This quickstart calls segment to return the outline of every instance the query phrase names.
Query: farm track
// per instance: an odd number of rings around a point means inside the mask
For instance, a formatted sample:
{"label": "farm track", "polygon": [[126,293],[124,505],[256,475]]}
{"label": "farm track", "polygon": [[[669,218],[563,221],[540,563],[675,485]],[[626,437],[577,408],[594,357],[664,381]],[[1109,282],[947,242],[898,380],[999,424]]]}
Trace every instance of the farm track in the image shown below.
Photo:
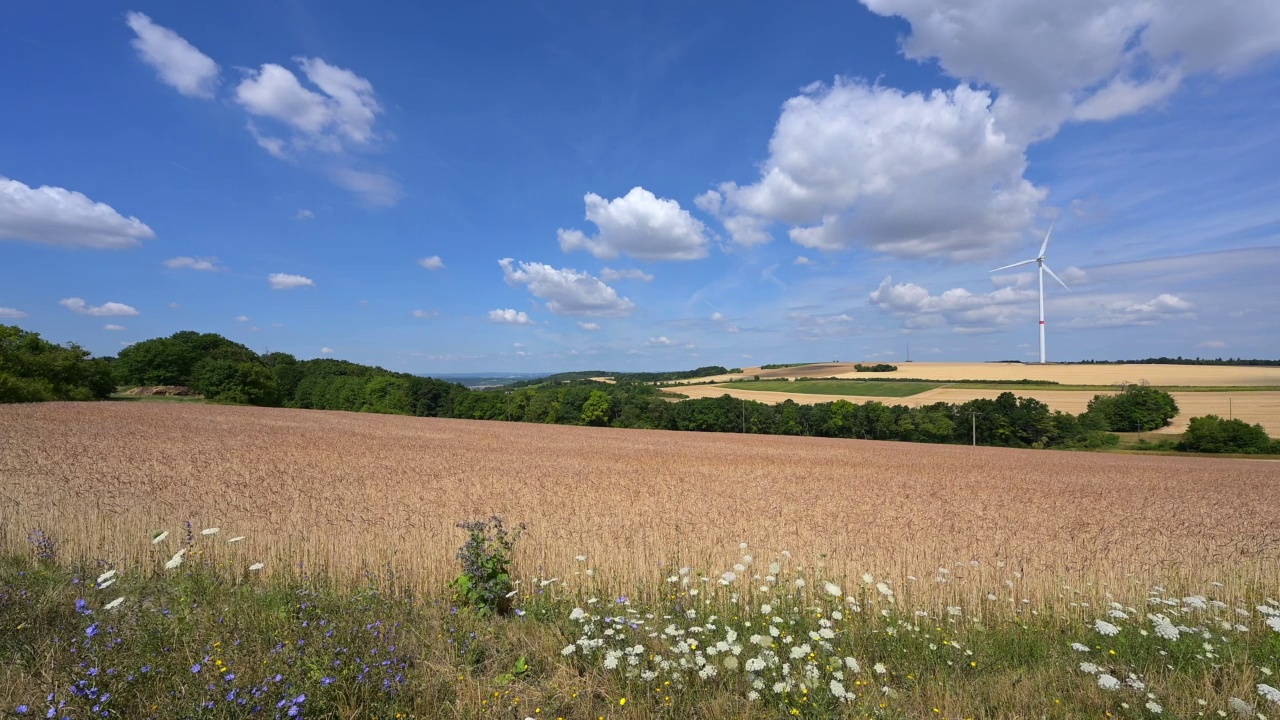
{"label": "farm track", "polygon": [[[437,586],[454,572],[453,554],[462,537],[454,522],[496,513],[529,526],[517,557],[525,572],[570,573],[595,567],[597,582],[634,586],[666,577],[673,559],[718,572],[734,562],[742,541],[764,553],[790,549],[802,563],[824,562],[828,573],[920,578],[917,601],[979,601],[978,590],[1001,585],[1017,567],[1017,594],[1050,602],[1068,585],[1088,594],[1123,586],[1129,593],[1150,582],[1228,583],[1228,591],[1259,583],[1280,587],[1280,466],[1243,460],[1130,456],[805,438],[587,428],[206,405],[131,403],[52,403],[0,406],[0,538],[9,549],[26,547],[28,533],[38,528],[52,535],[67,557],[112,558],[123,566],[157,561],[146,538],[161,527],[179,533],[182,519],[249,538],[224,550],[230,562],[299,563],[349,574],[393,568],[398,576]],[[932,582],[939,568],[953,568],[947,584]]]}

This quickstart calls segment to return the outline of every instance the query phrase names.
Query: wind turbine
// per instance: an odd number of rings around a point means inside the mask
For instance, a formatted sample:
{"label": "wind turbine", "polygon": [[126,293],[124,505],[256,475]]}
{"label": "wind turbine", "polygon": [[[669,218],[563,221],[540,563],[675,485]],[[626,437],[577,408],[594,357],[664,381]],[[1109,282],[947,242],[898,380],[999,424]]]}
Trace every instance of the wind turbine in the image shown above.
{"label": "wind turbine", "polygon": [[996,272],[1034,263],[1038,264],[1039,298],[1039,328],[1040,364],[1046,364],[1045,345],[1044,290],[1044,279],[1045,271],[1065,289],[1071,293],[1070,289],[1045,263],[1045,255],[1053,227],[1052,225],[1046,234],[1041,248],[1037,257],[998,268],[991,271]]}

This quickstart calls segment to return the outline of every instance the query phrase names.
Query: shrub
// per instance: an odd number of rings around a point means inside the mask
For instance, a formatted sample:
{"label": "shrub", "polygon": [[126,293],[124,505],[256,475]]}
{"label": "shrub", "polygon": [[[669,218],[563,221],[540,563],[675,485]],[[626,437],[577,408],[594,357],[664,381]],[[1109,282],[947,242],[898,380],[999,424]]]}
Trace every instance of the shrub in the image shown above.
{"label": "shrub", "polygon": [[481,613],[507,614],[511,611],[514,587],[510,574],[513,547],[523,529],[523,525],[513,532],[506,529],[501,518],[495,515],[487,520],[478,520],[458,523],[457,527],[468,532],[468,538],[459,550],[456,556],[462,566],[462,572],[451,584],[459,602]]}
{"label": "shrub", "polygon": [[880,363],[873,365],[864,365],[859,363],[854,366],[855,372],[892,372],[898,370],[897,366],[890,364]]}
{"label": "shrub", "polygon": [[1112,395],[1097,395],[1089,402],[1086,414],[1099,420],[1104,429],[1112,431],[1150,431],[1163,427],[1178,414],[1178,407],[1171,394],[1145,384],[1131,384],[1123,387],[1120,393]]}
{"label": "shrub", "polygon": [[1208,415],[1191,419],[1188,427],[1177,446],[1178,450],[1192,452],[1261,454],[1271,452],[1274,444],[1260,424],[1250,425],[1238,419],[1225,420],[1215,415]]}

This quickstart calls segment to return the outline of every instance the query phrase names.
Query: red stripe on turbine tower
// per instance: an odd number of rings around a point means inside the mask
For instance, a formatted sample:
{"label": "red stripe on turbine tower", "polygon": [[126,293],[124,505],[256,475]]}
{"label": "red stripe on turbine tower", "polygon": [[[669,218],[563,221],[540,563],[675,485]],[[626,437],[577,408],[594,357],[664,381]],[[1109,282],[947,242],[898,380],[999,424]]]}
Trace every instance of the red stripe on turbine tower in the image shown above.
{"label": "red stripe on turbine tower", "polygon": [[1039,323],[1040,325],[1044,325],[1045,323],[1045,321],[1044,320],[1040,320]]}

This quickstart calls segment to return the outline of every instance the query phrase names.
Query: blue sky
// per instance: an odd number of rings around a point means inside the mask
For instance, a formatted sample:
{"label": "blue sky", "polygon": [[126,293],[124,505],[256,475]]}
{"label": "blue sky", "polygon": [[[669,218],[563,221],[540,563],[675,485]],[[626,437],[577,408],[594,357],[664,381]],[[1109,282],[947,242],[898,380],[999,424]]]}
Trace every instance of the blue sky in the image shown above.
{"label": "blue sky", "polygon": [[0,6],[0,176],[0,319],[109,356],[128,343],[185,329],[220,333],[260,350],[338,357],[416,373],[680,368],[793,361],[902,359],[935,360],[1035,359],[1038,353],[1035,276],[989,269],[1032,257],[1052,224],[1048,263],[1072,288],[1046,288],[1049,359],[1188,356],[1280,357],[1280,122],[1280,6],[1272,0],[1187,5],[1173,0],[867,0],[787,3],[728,2],[435,4],[81,2]]}

